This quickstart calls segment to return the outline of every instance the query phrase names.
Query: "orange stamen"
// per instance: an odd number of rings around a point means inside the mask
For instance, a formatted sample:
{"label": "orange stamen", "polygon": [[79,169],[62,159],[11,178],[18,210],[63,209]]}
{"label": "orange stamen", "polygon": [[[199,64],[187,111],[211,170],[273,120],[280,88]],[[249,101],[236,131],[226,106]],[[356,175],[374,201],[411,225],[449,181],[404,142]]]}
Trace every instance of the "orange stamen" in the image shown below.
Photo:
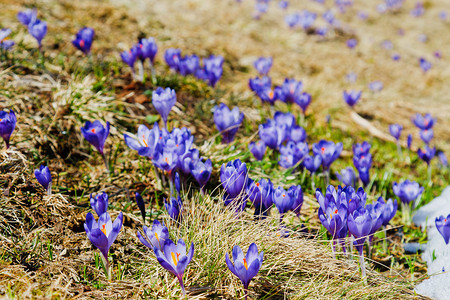
{"label": "orange stamen", "polygon": [[95,133],[95,128],[91,129],[91,132],[94,133]]}
{"label": "orange stamen", "polygon": [[243,258],[244,266],[246,269],[247,270],[248,270],[248,266],[247,263],[246,258]]}
{"label": "orange stamen", "polygon": [[81,48],[83,48],[85,44],[84,40],[80,40],[80,42],[79,43]]}
{"label": "orange stamen", "polygon": [[257,184],[256,182],[256,186],[259,187],[260,183],[258,182]]}
{"label": "orange stamen", "polygon": [[282,197],[285,197],[285,194],[283,194]]}
{"label": "orange stamen", "polygon": [[325,147],[322,147],[321,149],[321,153],[324,154],[325,150]]}
{"label": "orange stamen", "polygon": [[334,212],[334,214],[337,214],[338,213],[338,209],[337,208]]}
{"label": "orange stamen", "polygon": [[105,229],[106,225],[107,224],[103,224],[101,230],[105,235],[106,237],[106,227]]}
{"label": "orange stamen", "polygon": [[273,98],[274,94],[273,90],[269,91],[268,96],[270,97],[268,98]]}

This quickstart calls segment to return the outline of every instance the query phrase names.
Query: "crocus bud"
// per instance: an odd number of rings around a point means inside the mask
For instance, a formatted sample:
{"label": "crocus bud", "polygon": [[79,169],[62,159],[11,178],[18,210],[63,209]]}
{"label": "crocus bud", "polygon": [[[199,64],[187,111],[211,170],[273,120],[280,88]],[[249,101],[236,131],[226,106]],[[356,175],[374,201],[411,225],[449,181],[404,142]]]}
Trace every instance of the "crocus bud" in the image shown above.
{"label": "crocus bud", "polygon": [[6,146],[7,150],[9,148],[10,144],[10,137],[15,129],[17,120],[14,111],[10,109],[10,112],[8,113],[4,111],[0,111],[0,136],[4,139]]}
{"label": "crocus bud", "polygon": [[51,195],[52,181],[51,173],[50,172],[48,167],[43,165],[41,165],[40,168],[35,170],[34,172],[35,176],[38,181],[44,188],[46,190],[48,195]]}

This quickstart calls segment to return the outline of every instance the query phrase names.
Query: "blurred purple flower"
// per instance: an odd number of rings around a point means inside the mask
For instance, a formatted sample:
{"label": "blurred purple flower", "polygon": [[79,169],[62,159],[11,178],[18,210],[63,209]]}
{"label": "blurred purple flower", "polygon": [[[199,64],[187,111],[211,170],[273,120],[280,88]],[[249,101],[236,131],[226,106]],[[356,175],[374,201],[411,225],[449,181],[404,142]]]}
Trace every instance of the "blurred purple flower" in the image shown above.
{"label": "blurred purple flower", "polygon": [[272,57],[264,58],[266,57],[260,57],[254,62],[254,66],[260,75],[267,75],[271,68],[273,62]]}
{"label": "blurred purple flower", "polygon": [[323,169],[325,170],[329,169],[330,165],[339,157],[343,149],[343,145],[342,143],[338,143],[336,144],[331,141],[321,140],[317,143],[313,144],[313,145],[312,149],[314,154],[317,155],[321,156]]}
{"label": "blurred purple flower", "polygon": [[294,13],[290,14],[287,14],[284,18],[285,23],[292,29],[292,28],[297,27],[300,21],[300,17],[299,13]]}
{"label": "blurred purple flower", "polygon": [[430,62],[425,59],[426,58],[421,57],[419,60],[419,64],[421,68],[424,72],[426,72],[431,69],[432,65]]}
{"label": "blurred purple flower", "polygon": [[84,127],[81,127],[81,131],[85,139],[100,152],[101,155],[104,156],[104,145],[107,138],[109,134],[110,128],[110,123],[106,121],[106,128],[102,125],[100,121],[96,120],[92,123],[89,121],[86,122]]}
{"label": "blurred purple flower", "polygon": [[312,174],[316,172],[320,166],[322,162],[322,160],[321,156],[317,155],[313,156],[306,155],[304,158],[303,164],[306,169]]}
{"label": "blurred purple flower", "polygon": [[245,163],[243,163],[238,159],[233,161],[229,161],[226,165],[225,162],[221,167],[220,173],[220,177],[221,183],[227,194],[232,198],[237,198],[246,187],[248,178],[247,175],[247,168]]}
{"label": "blurred purple flower", "polygon": [[374,81],[369,83],[369,89],[373,91],[374,92],[378,92],[382,90],[383,88],[383,83],[380,81]]}
{"label": "blurred purple flower", "polygon": [[173,198],[175,197],[170,198],[167,202],[165,198],[164,200],[164,204],[168,214],[171,218],[177,222],[181,223],[182,219],[183,204],[182,203],[180,196],[177,197],[179,198]]}
{"label": "blurred purple flower", "polygon": [[48,166],[41,165],[40,168],[35,170],[34,173],[37,180],[44,188],[47,192],[48,195],[51,195],[52,181],[52,179],[50,171],[48,167]]}
{"label": "blurred purple flower", "polygon": [[221,133],[223,138],[221,143],[229,143],[233,141],[236,134],[244,118],[244,114],[240,112],[237,106],[230,110],[226,104],[221,103],[214,108],[214,120],[217,130]]}
{"label": "blurred purple flower", "polygon": [[90,52],[93,40],[95,34],[94,29],[93,29],[89,27],[83,27],[76,35],[75,39],[73,41],[72,39],[72,44],[78,49],[84,53],[84,54],[88,54]]}
{"label": "blurred purple flower", "polygon": [[47,23],[44,21],[37,19],[28,24],[28,30],[29,32],[37,41],[40,49],[42,45],[42,40],[45,36],[47,32]]}
{"label": "blurred purple flower", "polygon": [[396,53],[392,55],[392,59],[395,61],[399,61],[401,57],[400,56],[398,53]]}
{"label": "blurred purple flower", "polygon": [[10,137],[12,134],[16,126],[17,120],[16,116],[13,110],[11,108],[9,113],[8,113],[4,111],[0,111],[0,136],[4,139],[6,146],[7,150],[9,148],[10,144]]}
{"label": "blurred purple flower", "polygon": [[120,54],[122,61],[128,65],[132,69],[133,75],[135,71],[134,66],[138,54],[138,50],[136,47],[132,47],[130,50],[121,52]]}
{"label": "blurred purple flower", "polygon": [[197,55],[187,55],[183,57],[181,57],[179,64],[179,70],[180,74],[184,76],[191,75],[195,75],[200,65],[200,61]]}
{"label": "blurred purple flower", "polygon": [[398,141],[400,138],[401,133],[403,128],[401,125],[397,124],[391,124],[389,127],[389,131],[392,136]]}
{"label": "blurred purple flower", "polygon": [[351,83],[352,83],[356,82],[357,78],[357,77],[356,73],[352,72],[348,73],[346,76],[346,80]]}
{"label": "blurred purple flower", "polygon": [[433,129],[428,129],[430,130],[421,130],[420,132],[420,136],[423,141],[428,145],[433,138],[434,136]]}
{"label": "blurred purple flower", "polygon": [[201,189],[204,190],[204,188],[210,177],[212,172],[212,163],[210,159],[208,159],[204,162],[200,161],[202,160],[198,160],[195,162],[191,162],[191,163],[190,167],[192,176],[194,177],[199,184]]}
{"label": "blurred purple flower", "polygon": [[207,83],[214,88],[216,84],[221,77],[223,72],[223,68],[224,58],[221,56],[215,56],[211,55],[208,59],[203,59],[203,67],[204,79],[209,82]]}
{"label": "blurred purple flower", "polygon": [[397,200],[393,201],[391,200],[393,199],[389,199],[385,202],[383,198],[384,197],[379,197],[377,201],[383,204],[383,208],[382,217],[383,220],[382,225],[384,226],[388,225],[390,221],[395,215],[397,211],[398,203],[397,205]]}
{"label": "blurred purple flower", "polygon": [[108,202],[109,198],[107,193],[103,192],[94,196],[90,193],[90,203],[91,207],[96,213],[99,217],[105,213],[107,212],[108,206]]}
{"label": "blurred purple flower", "polygon": [[419,148],[417,152],[420,158],[424,161],[429,165],[431,160],[435,155],[436,151],[436,148],[431,148],[427,145],[425,145],[425,146],[423,149]]}
{"label": "blurred purple flower", "polygon": [[368,185],[370,181],[370,178],[369,173],[372,163],[372,157],[370,153],[366,155],[356,156],[356,154],[353,158],[353,162],[355,167],[358,171],[359,172],[359,176],[364,186]]}
{"label": "blurred purple flower", "polygon": [[420,128],[418,129],[426,130],[431,129],[436,121],[436,118],[434,118],[428,113],[423,116],[421,114],[417,113],[415,116],[414,120],[413,118],[412,120],[416,127]]}
{"label": "blurred purple flower", "polygon": [[338,180],[347,186],[349,186],[356,187],[357,179],[356,173],[352,167],[348,167],[346,168],[341,170],[341,173],[336,172],[335,174]]}
{"label": "blurred purple flower", "polygon": [[444,152],[439,150],[437,154],[440,160],[441,164],[445,167],[449,166],[448,165],[448,160]]}
{"label": "blurred purple flower", "polygon": [[276,149],[281,146],[282,143],[288,138],[287,131],[287,126],[284,124],[278,124],[273,120],[269,119],[266,123],[259,125],[259,134],[260,138],[265,144],[267,146],[272,149]]}
{"label": "blurred purple flower", "polygon": [[27,9],[26,11],[22,11],[17,14],[17,17],[20,22],[24,25],[27,26],[35,21],[37,17],[37,9],[35,8],[31,9]]}
{"label": "blurred purple flower", "polygon": [[194,253],[194,245],[192,242],[188,255],[186,252],[186,246],[183,240],[179,238],[177,246],[173,241],[169,239],[166,239],[162,251],[155,246],[154,251],[158,261],[161,265],[164,268],[178,278],[183,293],[185,296],[185,288],[183,282],[183,277],[185,270],[187,266],[191,261],[193,257]]}
{"label": "blurred purple flower", "polygon": [[344,90],[343,93],[343,98],[346,103],[351,107],[352,107],[357,103],[361,96],[362,92],[363,91],[351,91],[347,93],[348,92]]}
{"label": "blurred purple flower", "polygon": [[279,90],[279,93],[278,98],[282,101],[286,103],[291,103],[298,102],[297,98],[300,98],[303,87],[302,81],[298,81],[294,79],[285,78],[285,79],[282,85]]}
{"label": "blurred purple flower", "polygon": [[136,48],[138,49],[137,53],[138,57],[141,61],[143,61],[148,58],[153,65],[154,61],[154,60],[158,50],[155,40],[153,37],[152,37],[145,39],[145,38],[140,40]]}
{"label": "blurred purple flower", "polygon": [[443,21],[447,20],[448,14],[446,11],[441,11],[439,14],[439,18]]}
{"label": "blurred purple flower", "polygon": [[166,50],[164,54],[164,58],[168,66],[172,69],[176,71],[180,70],[179,69],[179,65],[181,57],[181,51],[180,49],[170,48]]}
{"label": "blurred purple flower", "polygon": [[422,43],[426,43],[428,40],[428,36],[425,34],[420,34],[418,37],[418,41]]}
{"label": "blurred purple flower", "polygon": [[289,136],[289,140],[294,142],[296,143],[305,141],[307,137],[305,129],[304,129],[300,126],[295,125],[290,129]]}
{"label": "blurred purple flower", "polygon": [[164,122],[166,130],[167,128],[167,122],[168,116],[172,108],[175,104],[177,99],[176,98],[176,94],[174,90],[168,87],[165,89],[161,88],[163,87],[158,87],[157,89],[152,92],[152,103],[155,108],[161,116]]}
{"label": "blurred purple flower", "polygon": [[422,194],[424,188],[419,186],[420,185],[416,182],[415,182],[407,180],[404,181],[399,183],[395,182],[393,184],[393,191],[394,193],[403,203],[408,204],[412,201],[416,200],[420,194]]}
{"label": "blurred purple flower", "polygon": [[412,134],[409,134],[407,137],[407,145],[408,149],[410,149],[412,144],[412,138],[413,140]]}
{"label": "blurred purple flower", "polygon": [[423,15],[425,13],[425,9],[423,3],[421,2],[417,2],[414,8],[414,9],[411,10],[411,15],[415,17],[419,17]]}
{"label": "blurred purple flower", "polygon": [[357,46],[358,42],[356,39],[353,38],[346,41],[346,43],[347,47],[351,49],[353,49]]}
{"label": "blurred purple flower", "polygon": [[263,158],[266,151],[266,146],[264,142],[263,141],[259,141],[257,142],[251,142],[249,145],[249,149],[251,153],[252,153],[256,160],[261,161]]}
{"label": "blurred purple flower", "polygon": [[0,30],[0,48],[6,50],[7,50],[11,49],[14,44],[14,42],[13,41],[8,39],[9,34],[10,36],[11,31],[12,30],[8,28],[4,28]]}

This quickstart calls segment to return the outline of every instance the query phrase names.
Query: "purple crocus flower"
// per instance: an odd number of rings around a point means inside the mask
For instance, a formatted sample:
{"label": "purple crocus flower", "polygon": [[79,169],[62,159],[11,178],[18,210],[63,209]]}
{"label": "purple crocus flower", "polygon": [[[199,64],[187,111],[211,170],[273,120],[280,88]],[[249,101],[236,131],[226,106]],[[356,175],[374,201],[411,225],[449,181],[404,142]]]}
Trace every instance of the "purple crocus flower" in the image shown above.
{"label": "purple crocus flower", "polygon": [[353,162],[356,169],[358,170],[360,179],[365,186],[369,184],[370,180],[369,171],[371,167],[372,163],[372,157],[370,153],[366,155],[356,156],[353,157]]}
{"label": "purple crocus flower", "polygon": [[358,42],[356,39],[353,38],[346,41],[346,43],[347,47],[351,49],[355,48],[357,46]]}
{"label": "purple crocus flower", "polygon": [[268,147],[272,149],[276,149],[281,146],[281,145],[288,137],[287,127],[286,124],[278,124],[273,120],[269,119],[266,123],[259,125],[259,134],[260,138]]}
{"label": "purple crocus flower", "polygon": [[163,224],[161,224],[158,220],[154,220],[151,231],[145,224],[143,227],[144,236],[137,230],[137,236],[141,243],[147,247],[151,249],[155,249],[156,248],[162,251],[166,240],[169,239],[169,233],[167,227]]}
{"label": "purple crocus flower", "polygon": [[267,76],[263,76],[265,77],[258,77],[249,79],[249,85],[250,89],[256,93],[267,89],[271,89],[272,83],[271,78]]}
{"label": "purple crocus flower", "polygon": [[6,146],[7,150],[9,148],[10,144],[10,137],[12,134],[16,126],[17,121],[16,116],[13,110],[11,108],[9,113],[8,113],[4,111],[0,111],[0,136],[4,139]]}
{"label": "purple crocus flower", "polygon": [[7,50],[11,49],[14,44],[14,42],[10,40],[7,39],[7,38],[11,32],[11,29],[7,28],[4,28],[0,30],[0,48],[6,50]]}
{"label": "purple crocus flower", "polygon": [[180,177],[180,176],[178,172],[176,172],[174,178],[175,188],[176,190],[178,195],[180,195],[181,186]]}
{"label": "purple crocus flower", "polygon": [[122,61],[128,65],[132,69],[133,75],[135,72],[134,65],[136,61],[138,54],[138,48],[136,47],[132,47],[130,50],[121,52],[120,54]]}
{"label": "purple crocus flower", "polygon": [[420,194],[422,194],[424,188],[422,187],[416,182],[406,180],[404,181],[399,183],[395,182],[393,184],[393,191],[394,193],[403,203],[408,204],[412,201],[416,200]]}
{"label": "purple crocus flower", "polygon": [[274,119],[277,125],[286,125],[286,127],[290,132],[290,130],[295,124],[295,116],[291,113],[289,112],[285,113],[278,111],[274,113]]}
{"label": "purple crocus flower", "polygon": [[262,141],[255,142],[251,142],[249,145],[249,149],[250,151],[256,159],[256,160],[261,161],[263,158],[267,148],[264,142],[263,141]]}
{"label": "purple crocus flower", "polygon": [[31,23],[35,21],[37,17],[37,9],[35,8],[31,9],[27,9],[26,11],[22,11],[17,14],[17,17],[20,22],[24,25],[27,26]]}
{"label": "purple crocus flower", "polygon": [[384,197],[379,197],[377,201],[383,204],[383,208],[382,217],[383,220],[382,224],[383,226],[387,226],[392,218],[394,217],[397,211],[397,200],[393,201],[391,200],[393,199],[389,199],[385,202],[383,198]]}
{"label": "purple crocus flower", "polygon": [[203,59],[203,66],[204,64],[203,70],[207,81],[210,86],[215,87],[216,84],[221,77],[223,72],[223,66],[224,58],[221,56],[215,56],[211,55],[208,59]]}
{"label": "purple crocus flower", "polygon": [[179,157],[178,162],[178,167],[183,173],[187,175],[191,173],[191,171],[190,166],[191,162],[195,162],[200,159],[199,158],[199,151],[196,149],[191,149]]}
{"label": "purple crocus flower", "polygon": [[414,9],[411,10],[411,15],[415,17],[419,17],[423,15],[425,13],[425,9],[423,3],[421,2],[417,2],[414,8]]}
{"label": "purple crocus flower", "polygon": [[280,100],[286,103],[292,103],[297,102],[296,99],[300,97],[303,87],[303,83],[294,79],[285,78],[283,85],[280,88],[278,96]]}
{"label": "purple crocus flower", "polygon": [[91,47],[95,33],[93,28],[88,27],[83,27],[76,35],[75,39],[71,41],[74,46],[85,54],[89,53],[91,49]]}
{"label": "purple crocus flower", "polygon": [[35,170],[34,172],[35,176],[38,181],[44,188],[46,190],[48,195],[51,195],[52,181],[52,179],[50,171],[48,167],[43,165],[41,165],[40,168]]}
{"label": "purple crocus flower", "polygon": [[423,141],[428,145],[433,138],[434,136],[433,130],[431,129],[427,130],[421,130],[420,132],[420,136]]}
{"label": "purple crocus flower", "polygon": [[419,60],[419,62],[420,68],[424,71],[422,72],[426,72],[431,69],[432,65],[430,62],[425,59],[426,58],[421,57]]}
{"label": "purple crocus flower", "polygon": [[436,121],[436,118],[434,118],[428,113],[424,115],[418,113],[414,116],[416,117],[412,120],[416,127],[417,127],[422,130],[426,130],[431,129]]}
{"label": "purple crocus flower", "polygon": [[357,77],[356,73],[352,72],[348,73],[346,76],[346,80],[351,83],[352,83],[356,82],[357,78]]}
{"label": "purple crocus flower", "polygon": [[316,191],[316,197],[320,205],[319,211],[318,212],[319,218],[322,224],[327,230],[331,235],[333,240],[338,239],[342,239],[346,237],[347,231],[347,209],[346,202],[347,204],[346,194],[342,192],[339,195],[336,191],[333,186],[329,185],[325,197],[324,197],[319,188]]}
{"label": "purple crocus flower", "polygon": [[420,158],[424,161],[429,165],[431,160],[435,155],[436,151],[436,149],[435,147],[431,148],[427,145],[424,145],[426,146],[422,149],[423,148],[419,148],[417,152]]}
{"label": "purple crocus flower", "polygon": [[95,211],[98,216],[100,216],[107,212],[108,205],[108,201],[109,197],[108,197],[107,193],[103,192],[100,194],[98,194],[94,196],[90,193],[90,202],[91,208]]}
{"label": "purple crocus flower", "polygon": [[154,61],[154,60],[158,50],[155,40],[153,37],[152,37],[145,39],[145,38],[140,40],[137,47],[138,51],[138,56],[141,61],[143,61],[148,58],[153,65]]}
{"label": "purple crocus flower", "polygon": [[341,170],[341,173],[337,173],[337,171],[335,174],[338,180],[347,186],[350,186],[355,187],[357,182],[357,177],[355,172],[353,168],[352,167],[348,167],[346,168]]}
{"label": "purple crocus flower", "polygon": [[337,194],[341,194],[343,192],[345,193],[347,198],[346,200],[348,201],[347,206],[348,213],[351,213],[356,210],[360,208],[365,206],[367,199],[367,194],[362,187],[359,187],[357,191],[351,186],[347,186],[342,189],[339,185],[338,189]]}
{"label": "purple crocus flower", "polygon": [[285,0],[282,0],[278,2],[278,7],[280,7],[282,9],[287,9],[289,5],[289,1]]}
{"label": "purple crocus flower", "polygon": [[262,179],[258,182],[251,181],[247,186],[246,191],[249,199],[255,207],[254,216],[260,215],[267,216],[269,211],[273,204],[273,185],[271,181],[266,179]]}
{"label": "purple crocus flower", "polygon": [[362,92],[363,91],[349,91],[351,92],[344,91],[343,94],[343,98],[346,103],[351,107],[352,107],[357,103],[361,96]]}
{"label": "purple crocus flower", "polygon": [[157,123],[154,123],[153,129],[149,129],[143,124],[139,125],[138,130],[136,135],[137,139],[132,138],[126,134],[124,134],[125,143],[129,148],[137,151],[140,156],[148,157],[149,159],[153,158],[156,146],[160,138],[161,133]]}
{"label": "purple crocus flower", "polygon": [[176,71],[180,70],[179,69],[179,65],[181,57],[181,51],[180,49],[170,48],[165,51],[164,58],[168,66],[172,69]]}
{"label": "purple crocus flower", "polygon": [[37,19],[33,21],[35,22],[30,22],[28,25],[28,30],[29,32],[37,41],[40,49],[42,45],[42,40],[45,36],[47,32],[47,23],[44,21]]}
{"label": "purple crocus flower", "polygon": [[[176,151],[177,147],[176,142],[172,139],[167,140],[165,145],[161,144],[158,144],[152,161],[155,166],[162,170],[167,172],[171,177],[172,171],[176,168],[178,164],[178,160],[179,156]],[[180,144],[178,148],[183,148]]]}
{"label": "purple crocus flower", "polygon": [[226,104],[220,102],[219,106],[214,107],[214,120],[216,127],[221,133],[223,138],[222,143],[229,143],[233,141],[235,136],[244,117],[244,114],[240,112],[237,106],[230,110]]}
{"label": "purple crocus flower", "polygon": [[123,214],[121,211],[113,223],[110,216],[106,211],[100,216],[98,221],[95,221],[93,214],[89,212],[86,217],[86,221],[84,225],[85,230],[89,239],[94,246],[100,250],[103,262],[108,274],[108,278],[111,278],[111,272],[109,266],[108,257],[108,253],[111,246],[116,239],[122,227],[123,221]]}
{"label": "purple crocus flower", "polygon": [[84,127],[81,127],[81,131],[85,139],[100,152],[101,155],[104,156],[104,145],[107,138],[109,134],[110,128],[110,123],[106,121],[106,128],[102,125],[100,121],[96,120],[92,123],[89,121],[86,122]]}
{"label": "purple crocus flower", "polygon": [[271,104],[272,105],[274,105],[275,101],[279,99],[279,92],[277,92],[276,88],[275,90],[271,88],[264,87],[256,91],[257,95],[262,101],[263,102],[267,102]]}
{"label": "purple crocus flower", "polygon": [[365,141],[364,142],[360,144],[358,143],[353,145],[352,149],[353,151],[354,156],[363,156],[368,155],[371,148],[371,144]]}
{"label": "purple crocus flower", "polygon": [[447,217],[441,216],[435,219],[435,224],[437,229],[444,239],[446,244],[448,245],[450,238],[450,213]]}
{"label": "purple crocus flower", "polygon": [[302,110],[303,114],[305,114],[306,110],[310,104],[311,102],[311,95],[305,92],[302,93],[298,96],[300,97],[295,97],[294,100],[297,105],[299,105]]}
{"label": "purple crocus flower", "polygon": [[320,166],[322,162],[322,160],[321,156],[317,155],[313,156],[306,155],[304,158],[303,163],[304,167],[312,174],[316,172]]}
{"label": "purple crocus flower", "polygon": [[398,61],[402,58],[401,57],[398,53],[396,53],[391,56],[392,60],[397,61]]}
{"label": "purple crocus flower", "polygon": [[370,82],[368,86],[370,87],[368,88],[374,92],[378,92],[382,90],[383,88],[383,83],[380,81],[372,81],[374,82]]}
{"label": "purple crocus flower", "polygon": [[178,279],[184,295],[185,295],[185,288],[183,282],[183,277],[185,270],[187,266],[191,261],[193,257],[194,253],[194,245],[192,242],[188,254],[186,251],[186,246],[183,240],[179,238],[177,246],[173,241],[167,238],[164,243],[163,250],[158,249],[157,247],[153,248],[158,261],[161,265],[164,268],[174,275]]}
{"label": "purple crocus flower", "polygon": [[317,16],[316,14],[311,12],[307,10],[304,10],[300,12],[299,16],[299,20],[298,25],[304,30],[306,30],[310,28],[313,24]]}
{"label": "purple crocus flower", "polygon": [[447,167],[448,165],[448,160],[444,152],[439,150],[437,154],[439,158],[442,165],[442,166]]}
{"label": "purple crocus flower", "polygon": [[324,169],[324,170],[328,170],[330,166],[340,155],[343,149],[343,145],[342,143],[338,143],[336,144],[331,141],[321,140],[317,143],[313,144],[313,145],[312,149],[314,154],[317,155],[321,156],[322,160],[322,165]]}
{"label": "purple crocus flower", "polygon": [[181,223],[182,219],[182,209],[183,211],[181,198],[178,195],[178,199],[177,199],[173,197],[168,201],[167,202],[164,198],[164,204],[169,216],[174,220]]}
{"label": "purple crocus flower", "polygon": [[305,142],[305,141],[307,137],[305,129],[299,126],[295,125],[290,128],[289,136],[289,140],[296,143],[301,142]]}
{"label": "purple crocus flower", "polygon": [[412,144],[412,140],[413,140],[412,134],[409,134],[407,137],[407,145],[408,149],[410,149]]}
{"label": "purple crocus flower", "polygon": [[296,197],[299,197],[298,187],[296,186],[291,186],[287,191],[283,188],[280,185],[278,188],[273,191],[273,201],[278,210],[280,214],[280,222],[282,221],[284,214],[290,210],[293,210],[297,205],[296,206],[297,201]]}
{"label": "purple crocus flower", "polygon": [[210,159],[209,159],[204,162],[204,163],[200,160],[195,161],[197,162],[191,162],[190,166],[191,172],[191,173],[196,180],[199,184],[200,186],[202,191],[203,191],[205,186],[209,179],[212,172],[212,163]]}
{"label": "purple crocus flower", "polygon": [[300,21],[300,15],[298,13],[295,13],[291,14],[287,14],[284,18],[285,23],[292,29],[292,28],[297,27]]}
{"label": "purple crocus flower", "polygon": [[164,122],[166,130],[167,128],[167,122],[168,116],[172,108],[175,104],[177,99],[176,98],[176,94],[174,90],[170,88],[163,89],[162,87],[158,87],[155,91],[152,92],[152,103],[155,108],[161,116]]}
{"label": "purple crocus flower", "polygon": [[233,161],[229,161],[226,165],[225,163],[221,166],[220,175],[221,184],[229,196],[234,199],[238,197],[247,185],[247,168],[245,163],[243,163],[238,159]]}
{"label": "purple crocus flower", "polygon": [[[363,255],[363,246],[366,238],[370,233],[372,229],[372,226],[374,222],[373,218],[369,211],[362,207],[354,211],[348,215],[348,229],[351,234],[355,237],[355,241],[353,243],[358,251],[361,258]],[[362,267],[363,273],[363,278],[365,275],[365,271]]]}
{"label": "purple crocus flower", "polygon": [[135,199],[138,207],[141,213],[143,220],[145,224],[145,214],[146,216],[145,209],[145,204],[143,199],[141,195],[137,192],[135,194]]}
{"label": "purple crocus flower", "polygon": [[270,70],[272,66],[273,61],[272,57],[264,58],[266,57],[260,57],[254,62],[254,66],[260,75],[267,75]]}
{"label": "purple crocus flower", "polygon": [[197,55],[186,55],[180,59],[179,66],[179,70],[180,74],[184,76],[191,75],[195,75],[199,67],[200,63],[200,61]]}
{"label": "purple crocus flower", "polygon": [[389,127],[389,131],[392,136],[398,141],[400,138],[401,133],[403,128],[404,127],[398,124],[391,124]]}
{"label": "purple crocus flower", "polygon": [[233,259],[234,265],[230,259],[228,253],[226,253],[226,263],[231,272],[238,277],[241,281],[244,287],[245,299],[247,300],[247,291],[250,281],[256,276],[260,269],[263,261],[263,250],[259,254],[256,244],[252,243],[249,248],[245,257],[239,245],[234,246],[232,252]]}

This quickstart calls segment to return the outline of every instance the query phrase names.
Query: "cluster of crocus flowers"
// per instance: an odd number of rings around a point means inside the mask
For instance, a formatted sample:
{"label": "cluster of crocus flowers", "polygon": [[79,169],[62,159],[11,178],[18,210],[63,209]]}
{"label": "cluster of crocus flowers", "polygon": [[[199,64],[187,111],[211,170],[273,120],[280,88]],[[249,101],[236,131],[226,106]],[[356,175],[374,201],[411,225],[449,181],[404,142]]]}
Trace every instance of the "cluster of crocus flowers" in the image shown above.
{"label": "cluster of crocus flowers", "polygon": [[190,55],[182,56],[180,49],[170,48],[165,51],[164,58],[167,64],[171,69],[180,74],[184,76],[192,75],[198,78],[198,79],[206,81],[210,86],[215,87],[215,86],[221,77],[223,72],[223,66],[224,58],[221,56],[216,56],[212,55],[208,58],[204,58],[201,64],[199,57],[196,55]]}
{"label": "cluster of crocus flowers", "polygon": [[0,111],[0,135],[3,139],[5,142],[7,150],[10,146],[10,138],[16,126],[17,120],[16,116],[13,110],[11,108],[8,114],[6,111]]}
{"label": "cluster of crocus flowers", "polygon": [[0,31],[0,49],[8,50],[12,48],[14,44],[14,41],[8,39],[8,37],[11,33],[11,29],[7,28],[2,28]]}
{"label": "cluster of crocus flowers", "polygon": [[264,252],[262,250],[259,254],[256,244],[252,243],[249,248],[245,256],[239,245],[233,246],[232,253],[233,263],[230,259],[228,253],[225,254],[226,263],[230,271],[239,278],[243,285],[244,289],[245,299],[247,299],[248,292],[248,288],[251,280],[256,276],[260,269],[262,265]]}
{"label": "cluster of crocus flowers", "polygon": [[20,22],[28,28],[28,32],[35,38],[38,43],[39,49],[40,50],[42,45],[42,41],[45,36],[47,32],[47,23],[37,18],[37,10],[35,9],[28,9],[30,10],[23,11],[18,13],[17,17]]}
{"label": "cluster of crocus flowers", "polygon": [[289,14],[285,16],[284,20],[287,25],[292,29],[297,28],[297,27],[303,29],[303,30],[307,30],[312,27],[316,19],[317,15],[314,13],[307,10],[303,10],[303,11],[292,13],[294,14]]}
{"label": "cluster of crocus flowers", "polygon": [[222,135],[222,143],[229,143],[233,141],[236,134],[244,118],[244,114],[240,112],[237,106],[230,110],[228,106],[224,103],[220,103],[219,105],[214,108],[214,121],[217,129]]}
{"label": "cluster of crocus flowers", "polygon": [[372,156],[369,151],[370,151],[371,146],[367,141],[362,143],[353,145],[353,162],[355,167],[358,171],[360,179],[364,186],[368,185],[370,181],[370,176],[369,172],[372,164]]}
{"label": "cluster of crocus flowers", "polygon": [[47,195],[51,195],[52,187],[52,177],[49,169],[47,166],[41,165],[40,168],[35,170],[34,173],[36,178],[39,183],[43,186],[47,193]]}
{"label": "cluster of crocus flowers", "polygon": [[106,169],[109,173],[110,170],[105,153],[104,152],[104,148],[105,142],[109,134],[110,128],[110,123],[106,121],[106,129],[98,119],[93,122],[87,121],[84,127],[81,127],[81,131],[84,137],[93,147],[97,149],[101,155],[103,159]]}
{"label": "cluster of crocus flowers", "polygon": [[332,236],[333,244],[333,254],[335,251],[335,246],[338,241],[345,253],[345,240],[349,235],[353,236],[353,244],[356,248],[360,256],[361,268],[363,278],[365,275],[365,271],[363,255],[363,246],[367,238],[369,246],[369,254],[373,234],[383,226],[386,226],[396,213],[397,207],[396,202],[394,203],[389,199],[386,203],[381,196],[374,204],[366,204],[367,195],[361,187],[356,192],[353,187],[347,186],[342,189],[339,185],[336,191],[332,185],[328,186],[325,196],[318,188],[315,195],[320,205],[319,212],[319,218],[322,224]]}
{"label": "cluster of crocus flowers", "polygon": [[155,57],[158,51],[158,47],[157,46],[154,37],[146,38],[142,39],[132,47],[129,50],[121,52],[120,54],[122,61],[128,65],[131,69],[134,77],[136,75],[135,68],[135,64],[138,60],[139,75],[138,73],[137,79],[140,81],[144,81],[144,62],[148,58],[152,74],[153,82],[155,78],[153,63],[154,64]]}
{"label": "cluster of crocus flowers", "polygon": [[89,27],[84,27],[78,31],[74,40],[72,40],[72,43],[74,47],[81,51],[86,55],[90,53],[91,48],[93,40],[95,33],[94,29],[93,29]]}
{"label": "cluster of crocus flowers", "polygon": [[138,230],[137,236],[141,243],[147,247],[153,250],[156,257],[161,266],[178,278],[183,294],[186,295],[185,289],[183,281],[183,276],[186,268],[192,259],[194,254],[194,245],[192,242],[188,253],[185,242],[181,239],[179,239],[177,245],[170,239],[169,232],[166,226],[155,219],[151,230],[145,226],[143,226],[144,236]]}
{"label": "cluster of crocus flowers", "polygon": [[106,271],[106,275],[110,280],[112,271],[108,259],[109,250],[116,239],[122,227],[123,221],[123,214],[121,211],[113,223],[107,210],[108,206],[108,195],[105,193],[94,196],[90,195],[90,202],[92,208],[100,218],[96,221],[92,213],[90,212],[86,215],[86,219],[84,226],[86,232],[89,239],[94,246],[100,250],[101,256]]}
{"label": "cluster of crocus flowers", "polygon": [[402,204],[402,215],[404,223],[410,223],[411,210],[415,207],[415,202],[419,196],[424,192],[424,188],[420,186],[417,182],[409,181],[410,180],[405,180],[399,183],[395,182],[393,184],[393,191],[396,196],[401,200]]}

